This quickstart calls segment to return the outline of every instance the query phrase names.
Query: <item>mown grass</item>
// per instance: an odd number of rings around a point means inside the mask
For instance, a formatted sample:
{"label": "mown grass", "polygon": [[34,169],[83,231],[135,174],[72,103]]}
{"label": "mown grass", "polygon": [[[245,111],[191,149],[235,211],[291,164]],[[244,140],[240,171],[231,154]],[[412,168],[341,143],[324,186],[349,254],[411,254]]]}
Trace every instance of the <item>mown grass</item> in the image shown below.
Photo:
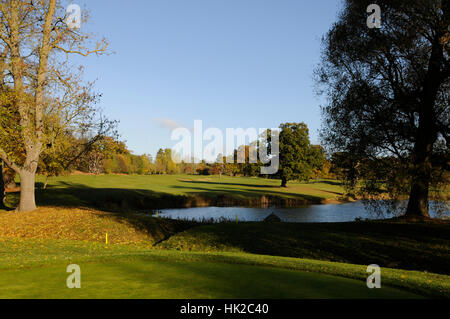
{"label": "mown grass", "polygon": [[44,267],[63,263],[69,263],[86,261],[93,258],[101,259],[110,256],[121,256],[138,255],[149,251],[151,245],[141,244],[110,244],[106,245],[105,243],[88,241],[45,239],[35,238],[31,239],[27,238],[0,238],[0,271],[27,269]]}
{"label": "mown grass", "polygon": [[[408,271],[388,269],[382,269],[382,289],[369,290],[366,286],[366,266],[362,266],[302,259],[256,255],[241,253],[206,253],[148,249],[147,247],[118,244],[106,246],[100,243],[59,240],[14,239],[7,241],[0,241],[0,298],[414,298],[419,296],[448,297],[449,281],[447,276]],[[73,263],[80,265],[82,272],[82,289],[72,290],[66,287],[66,266]],[[400,291],[389,287],[399,287]]]}
{"label": "mown grass", "polygon": [[[44,178],[38,175],[37,182],[36,198],[39,206],[68,206],[77,207],[81,206],[113,211],[142,210],[196,206],[204,206],[243,205],[256,206],[261,204],[261,198],[284,205],[297,205],[309,203],[319,203],[326,201],[336,200],[343,195],[343,190],[338,182],[330,180],[315,181],[308,183],[290,182],[287,188],[280,188],[280,180],[258,178],[218,176],[174,175],[152,175],[148,176],[128,175],[75,175],[67,176],[53,177],[49,179],[47,189],[43,190]],[[9,206],[14,206],[18,200],[18,193],[8,195]]]}
{"label": "mown grass", "polygon": [[[238,197],[247,196],[257,196],[266,195],[269,193],[280,194],[284,196],[294,198],[297,196],[316,196],[322,198],[335,198],[342,195],[343,190],[339,182],[332,180],[324,180],[312,181],[309,183],[293,181],[289,182],[288,188],[280,188],[280,180],[274,179],[254,178],[250,177],[210,176],[188,175],[148,175],[144,176],[138,175],[76,175],[55,177],[49,178],[48,188],[66,188],[72,186],[82,186],[92,189],[104,189],[102,188],[117,189],[148,190],[153,192],[177,195],[188,195],[194,193],[207,193],[216,192],[224,194],[233,194]],[[37,182],[43,182],[44,178],[39,175]]]}

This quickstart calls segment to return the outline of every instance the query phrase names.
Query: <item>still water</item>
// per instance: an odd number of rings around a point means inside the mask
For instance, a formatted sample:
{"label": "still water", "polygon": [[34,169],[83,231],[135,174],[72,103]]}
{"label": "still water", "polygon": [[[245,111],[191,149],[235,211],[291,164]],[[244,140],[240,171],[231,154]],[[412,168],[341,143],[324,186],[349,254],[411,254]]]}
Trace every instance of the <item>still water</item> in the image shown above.
{"label": "still water", "polygon": [[[177,219],[194,220],[213,219],[217,221],[223,219],[236,221],[236,216],[239,221],[262,221],[273,212],[285,222],[345,222],[354,221],[358,218],[365,219],[380,219],[393,217],[393,215],[385,213],[381,215],[376,214],[370,211],[366,210],[362,202],[351,202],[353,203],[337,204],[313,205],[297,208],[279,208],[275,207],[263,208],[227,207],[204,207],[176,209],[165,209],[160,212],[159,216],[168,218]],[[437,217],[436,213],[432,208],[430,213],[431,217]]]}

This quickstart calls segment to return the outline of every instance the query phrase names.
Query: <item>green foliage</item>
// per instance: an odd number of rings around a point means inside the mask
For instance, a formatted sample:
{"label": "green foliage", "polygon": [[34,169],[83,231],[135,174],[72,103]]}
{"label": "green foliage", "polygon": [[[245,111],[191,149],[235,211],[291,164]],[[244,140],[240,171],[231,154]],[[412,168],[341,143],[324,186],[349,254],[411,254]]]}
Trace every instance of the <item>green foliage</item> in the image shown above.
{"label": "green foliage", "polygon": [[[3,150],[12,162],[22,164],[25,159],[25,152],[23,136],[21,133],[22,129],[20,125],[20,116],[18,108],[15,102],[17,95],[11,88],[1,85],[0,90],[0,150]],[[24,103],[28,103],[31,96],[27,95],[24,98]]]}
{"label": "green foliage", "polygon": [[104,172],[107,174],[130,174],[147,175],[152,174],[156,172],[155,166],[151,161],[149,155],[119,154],[113,154],[112,156],[104,161]]}
{"label": "green foliage", "polygon": [[308,181],[313,175],[314,170],[320,170],[324,163],[324,152],[320,147],[311,145],[309,139],[309,131],[305,123],[286,123],[280,125],[279,143],[280,147],[280,165],[279,176],[282,181],[282,186],[286,186],[287,181],[292,180]]}
{"label": "green foliage", "polygon": [[156,173],[161,174],[175,174],[179,172],[177,165],[174,161],[172,157],[172,150],[167,148],[165,149],[159,149],[156,156],[155,163],[156,169]]}

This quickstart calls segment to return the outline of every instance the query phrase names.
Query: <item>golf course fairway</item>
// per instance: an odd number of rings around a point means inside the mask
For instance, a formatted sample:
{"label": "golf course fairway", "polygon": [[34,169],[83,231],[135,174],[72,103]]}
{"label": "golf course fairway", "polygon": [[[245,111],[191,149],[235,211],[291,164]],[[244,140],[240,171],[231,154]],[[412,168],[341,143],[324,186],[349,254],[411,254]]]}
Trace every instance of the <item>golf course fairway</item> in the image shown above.
{"label": "golf course fairway", "polygon": [[70,274],[65,271],[68,264],[54,264],[43,267],[34,267],[17,270],[0,270],[0,298],[49,298],[53,299],[66,298],[168,298],[172,299],[187,298],[191,299],[208,298],[415,298],[420,297],[410,292],[387,287],[379,289],[368,289],[364,281],[310,272],[266,266],[226,263],[218,261],[201,262],[193,260],[181,260],[148,255],[128,257],[114,257],[98,260],[91,260],[80,263],[81,273],[81,289],[69,289],[66,285],[66,279]]}

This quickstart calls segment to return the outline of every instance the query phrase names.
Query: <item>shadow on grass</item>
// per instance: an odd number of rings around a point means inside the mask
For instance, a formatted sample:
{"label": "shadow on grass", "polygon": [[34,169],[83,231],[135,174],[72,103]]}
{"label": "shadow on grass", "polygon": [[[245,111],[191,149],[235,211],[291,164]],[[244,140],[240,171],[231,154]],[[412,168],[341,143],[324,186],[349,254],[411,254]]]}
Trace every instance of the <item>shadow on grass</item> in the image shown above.
{"label": "shadow on grass", "polygon": [[[310,203],[315,204],[321,203],[324,198],[319,196],[278,191],[273,191],[268,189],[283,189],[279,186],[275,185],[265,185],[255,184],[219,182],[203,181],[194,181],[178,180],[183,183],[214,185],[219,185],[222,187],[217,189],[205,188],[201,188],[177,186],[173,186],[173,188],[178,188],[197,189],[202,191],[225,192],[241,195],[247,194],[251,196],[287,196],[293,198],[301,198],[310,201]],[[312,184],[323,183],[336,186],[341,186],[340,182],[330,181],[313,181],[306,184]],[[342,192],[320,189],[320,192],[341,196],[344,194]],[[241,188],[243,187],[247,187],[251,189]],[[238,186],[235,188],[232,186]]]}
{"label": "shadow on grass", "polygon": [[339,181],[323,180],[315,181],[317,180],[312,180],[307,183],[308,184],[327,184],[335,186],[343,186],[343,183]]}
{"label": "shadow on grass", "polygon": [[246,187],[265,188],[280,188],[280,186],[274,185],[265,185],[257,184],[237,183],[230,183],[226,182],[220,183],[222,182],[201,181],[195,181],[179,180],[179,182],[185,183],[200,184],[204,184],[219,185],[224,186],[228,185],[233,186]]}
{"label": "shadow on grass", "polygon": [[[45,190],[43,183],[36,183],[36,201],[38,206],[75,207],[87,207],[112,212],[145,211],[149,212],[160,209],[169,208],[181,208],[203,206],[237,206],[258,207],[275,206],[288,207],[303,206],[309,204],[320,204],[325,198],[318,196],[277,191],[275,186],[264,190],[260,184],[257,188],[241,188],[245,184],[233,183],[212,183],[220,185],[213,188],[207,186],[199,187],[173,185],[173,189],[182,190],[183,195],[178,195],[144,189],[114,188],[97,188],[73,182],[61,181],[57,184],[49,185]],[[19,193],[7,194],[10,207],[17,205],[19,198]],[[193,182],[198,185],[205,182]]]}
{"label": "shadow on grass", "polygon": [[[132,263],[120,262],[116,264],[108,264],[107,267],[113,270],[113,276],[119,277],[122,282],[134,282],[145,283],[144,287],[136,293],[142,293],[147,297],[166,298],[256,298],[263,299],[277,298],[281,299],[306,298],[395,298],[397,293],[403,296],[402,292],[388,288],[376,290],[376,295],[358,280],[350,279],[315,273],[311,271],[301,271],[250,264],[242,264],[235,259],[205,259],[205,262],[193,261],[179,261],[163,258],[157,258],[140,257]],[[151,289],[156,277],[159,290]],[[163,273],[159,269],[164,269]]]}
{"label": "shadow on grass", "polygon": [[45,190],[41,189],[36,189],[36,198],[38,206],[80,206],[98,209],[113,212],[119,211],[124,212],[132,210],[143,210],[150,211],[163,208],[167,206],[180,207],[184,207],[187,200],[187,196],[182,196],[156,192],[151,190],[135,189],[105,188],[91,188],[81,184],[69,183],[64,182],[59,184],[65,187],[51,187]]}
{"label": "shadow on grass", "polygon": [[164,248],[207,251],[214,250],[236,250],[257,254],[324,260],[365,265],[377,264],[383,267],[426,271],[450,275],[450,224],[399,223],[380,221],[378,222],[344,223],[241,223],[237,224],[231,223],[208,225],[194,228],[173,237],[160,245]]}
{"label": "shadow on grass", "polygon": [[207,198],[214,198],[219,199],[219,206],[235,206],[233,205],[243,206],[258,207],[264,205],[261,201],[261,197],[265,197],[270,205],[288,207],[303,206],[309,204],[320,204],[324,199],[323,197],[311,195],[285,192],[268,190],[246,189],[227,187],[228,184],[223,184],[223,187],[214,189],[203,187],[187,187],[174,185],[172,188],[179,189],[186,189],[185,193],[191,196],[203,196]]}

